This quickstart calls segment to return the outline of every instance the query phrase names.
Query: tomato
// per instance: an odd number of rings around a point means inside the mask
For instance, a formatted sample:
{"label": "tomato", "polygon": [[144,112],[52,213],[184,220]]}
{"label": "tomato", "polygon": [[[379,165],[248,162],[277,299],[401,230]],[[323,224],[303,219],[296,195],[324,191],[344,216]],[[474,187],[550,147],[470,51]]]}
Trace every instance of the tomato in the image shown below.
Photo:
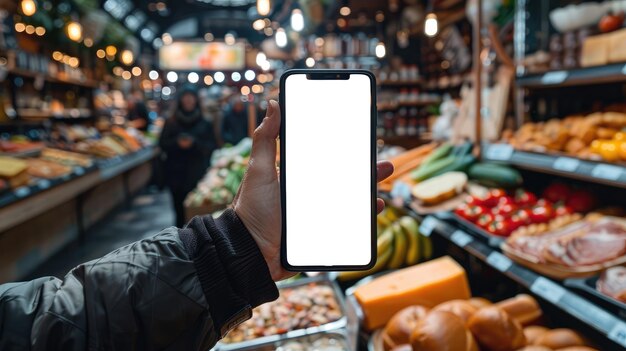
{"label": "tomato", "polygon": [[601,18],[598,24],[599,30],[604,33],[610,32],[621,28],[624,21],[624,13],[616,14],[609,13]]}
{"label": "tomato", "polygon": [[469,205],[465,203],[463,203],[454,210],[454,213],[459,216],[465,218],[465,212]]}
{"label": "tomato", "polygon": [[496,207],[493,212],[494,214],[503,216],[503,217],[507,218],[511,216],[518,210],[517,206],[513,204],[505,203],[506,204],[501,204]]}
{"label": "tomato", "polygon": [[520,223],[527,224],[531,223],[531,218],[532,210],[528,208],[522,208],[524,209],[519,209],[510,217],[513,219],[520,222]]}
{"label": "tomato", "polygon": [[487,209],[481,206],[469,206],[466,210],[466,214],[465,218],[469,220],[470,221],[474,222],[483,214],[488,212]]}
{"label": "tomato", "polygon": [[488,224],[494,220],[494,215],[490,213],[485,213],[481,215],[480,215],[476,221],[476,224],[481,227],[484,228],[486,228]]}
{"label": "tomato", "polygon": [[554,218],[555,212],[552,205],[546,204],[538,205],[532,208],[531,212],[530,217],[532,223],[545,223],[549,221]]}
{"label": "tomato", "polygon": [[512,233],[512,228],[510,224],[507,220],[495,220],[490,223],[489,223],[487,227],[487,231],[493,234],[500,236],[508,236]]}
{"label": "tomato", "polygon": [[514,205],[516,204],[515,200],[513,197],[507,196],[503,196],[502,198],[501,196],[498,202],[498,206],[507,205],[507,204]]}
{"label": "tomato", "polygon": [[525,206],[530,206],[535,204],[537,200],[537,198],[535,194],[531,192],[527,191],[523,189],[518,189],[516,192],[515,197],[515,201],[518,205]]}
{"label": "tomato", "polygon": [[571,194],[570,198],[566,201],[566,205],[570,207],[573,211],[578,212],[587,212],[593,209],[596,203],[596,199],[594,195],[590,192],[586,190],[578,190]]}
{"label": "tomato", "polygon": [[562,201],[566,201],[570,195],[571,191],[570,187],[565,184],[556,182],[550,185],[545,189],[543,193],[543,197],[551,201],[555,202]]}
{"label": "tomato", "polygon": [[570,207],[561,202],[557,204],[556,204],[554,208],[556,216],[560,216],[574,213],[573,209]]}
{"label": "tomato", "polygon": [[500,189],[495,189],[493,190],[492,190],[487,194],[483,200],[483,206],[490,208],[496,206],[502,197],[506,196],[506,192]]}
{"label": "tomato", "polygon": [[486,197],[484,198],[482,198],[474,196],[469,195],[465,200],[465,202],[467,205],[486,206]]}
{"label": "tomato", "polygon": [[523,217],[515,215],[514,215],[507,219],[511,228],[511,232],[527,224],[527,221]]}

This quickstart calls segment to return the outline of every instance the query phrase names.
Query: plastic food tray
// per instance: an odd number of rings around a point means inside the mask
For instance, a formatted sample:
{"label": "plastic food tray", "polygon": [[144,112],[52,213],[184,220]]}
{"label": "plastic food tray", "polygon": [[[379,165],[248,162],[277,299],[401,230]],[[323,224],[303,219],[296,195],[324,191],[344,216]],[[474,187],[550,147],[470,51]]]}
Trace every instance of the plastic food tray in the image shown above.
{"label": "plastic food tray", "polygon": [[321,338],[326,337],[332,338],[338,340],[339,343],[342,350],[349,351],[355,350],[350,345],[348,338],[344,330],[335,330],[337,331],[322,332],[296,337],[289,337],[285,334],[280,340],[263,343],[257,343],[253,345],[246,346],[236,349],[242,351],[272,351],[281,350],[291,342],[300,342],[310,344]]}
{"label": "plastic food tray", "polygon": [[506,238],[499,236],[491,234],[475,224],[469,221],[464,218],[459,216],[452,212],[439,214],[439,217],[443,219],[449,219],[455,222],[463,229],[471,233],[475,234],[482,238],[486,241],[488,245],[494,248],[499,248],[504,242]]}
{"label": "plastic food tray", "polygon": [[299,279],[294,281],[278,284],[279,290],[303,286],[311,283],[324,284],[331,286],[341,311],[342,317],[335,321],[318,326],[308,328],[293,330],[286,333],[261,337],[254,339],[236,343],[228,343],[220,342],[211,350],[218,351],[243,350],[261,350],[260,346],[271,347],[285,341],[310,335],[328,332],[339,332],[347,327],[348,321],[346,310],[345,300],[342,293],[337,284],[333,281],[329,280],[327,276],[322,275],[316,277]]}
{"label": "plastic food tray", "polygon": [[626,320],[626,304],[602,293],[596,289],[596,284],[600,276],[589,277],[591,278],[581,279],[568,279],[564,281],[564,286],[575,289],[580,290],[590,295],[595,299],[600,301],[604,305],[622,318]]}

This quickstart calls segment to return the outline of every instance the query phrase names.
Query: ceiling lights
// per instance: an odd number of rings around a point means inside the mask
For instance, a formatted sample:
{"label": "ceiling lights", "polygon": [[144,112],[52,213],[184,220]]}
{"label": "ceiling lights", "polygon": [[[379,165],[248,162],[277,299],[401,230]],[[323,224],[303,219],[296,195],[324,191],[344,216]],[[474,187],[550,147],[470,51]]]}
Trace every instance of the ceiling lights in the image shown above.
{"label": "ceiling lights", "polygon": [[282,28],[278,28],[276,32],[275,38],[276,44],[279,48],[283,48],[287,46],[287,42],[288,42],[286,33],[284,29]]}
{"label": "ceiling lights", "polygon": [[342,6],[339,11],[341,16],[349,16],[351,13],[351,9],[347,6]]}
{"label": "ceiling lights", "polygon": [[171,71],[167,73],[166,77],[169,82],[174,83],[178,80],[178,74],[175,72]]}
{"label": "ceiling lights", "polygon": [[302,11],[299,9],[294,9],[291,14],[291,18],[290,22],[291,24],[291,28],[295,31],[299,32],[304,29],[304,19]]}
{"label": "ceiling lights", "polygon": [[192,72],[188,74],[187,79],[189,82],[190,83],[194,84],[198,82],[199,80],[199,75],[197,73],[193,72]]}
{"label": "ceiling lights", "polygon": [[120,57],[121,62],[126,65],[131,65],[134,61],[134,56],[133,52],[127,49],[121,52]]}
{"label": "ceiling lights", "polygon": [[21,9],[22,13],[26,16],[31,16],[35,14],[37,10],[37,8],[36,4],[34,0],[22,0],[21,3]]}
{"label": "ceiling lights", "polygon": [[215,82],[220,83],[221,83],[225,80],[225,76],[223,72],[219,71],[214,74],[214,78]]}
{"label": "ceiling lights", "polygon": [[74,41],[79,42],[82,40],[82,33],[83,33],[81,24],[75,21],[72,21],[67,24],[66,28],[66,32],[69,38],[70,39]]}
{"label": "ceiling lights", "polygon": [[151,70],[148,75],[151,80],[155,80],[159,78],[159,73],[155,70]]}
{"label": "ceiling lights", "polygon": [[431,36],[431,37],[436,35],[438,31],[438,23],[437,16],[433,13],[431,13],[426,16],[426,18],[424,27],[424,31],[427,36]]}
{"label": "ceiling lights", "polygon": [[245,79],[249,81],[250,81],[254,80],[256,76],[255,72],[251,70],[247,70],[244,74]]}
{"label": "ceiling lights", "polygon": [[260,31],[264,29],[265,27],[265,21],[262,19],[258,19],[254,21],[252,25],[253,29]]}
{"label": "ceiling lights", "polygon": [[266,16],[270,13],[271,9],[271,1],[269,0],[257,0],[257,6],[256,4],[257,9],[257,13],[262,16]]}
{"label": "ceiling lights", "polygon": [[375,50],[375,54],[377,58],[381,58],[385,57],[386,53],[386,49],[384,43],[382,42],[378,42],[376,45]]}

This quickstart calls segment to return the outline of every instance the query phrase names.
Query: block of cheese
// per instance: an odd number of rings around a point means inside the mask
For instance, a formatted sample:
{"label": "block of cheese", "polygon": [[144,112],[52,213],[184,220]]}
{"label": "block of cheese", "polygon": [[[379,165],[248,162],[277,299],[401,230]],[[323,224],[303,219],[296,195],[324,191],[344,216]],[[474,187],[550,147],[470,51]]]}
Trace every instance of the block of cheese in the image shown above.
{"label": "block of cheese", "polygon": [[370,331],[384,326],[395,313],[404,308],[413,305],[421,305],[431,308],[443,302],[456,299],[469,299],[471,295],[465,271],[459,264],[449,257],[445,256],[434,260],[394,272],[375,279],[368,283],[357,288],[354,294],[364,314],[364,326]]}
{"label": "block of cheese", "polygon": [[614,63],[626,62],[626,28],[610,33],[609,36],[609,62]]}
{"label": "block of cheese", "polygon": [[588,67],[593,66],[604,65],[608,63],[609,55],[609,37],[606,35],[597,35],[595,36],[591,36],[585,39],[582,49],[580,63],[581,67]]}

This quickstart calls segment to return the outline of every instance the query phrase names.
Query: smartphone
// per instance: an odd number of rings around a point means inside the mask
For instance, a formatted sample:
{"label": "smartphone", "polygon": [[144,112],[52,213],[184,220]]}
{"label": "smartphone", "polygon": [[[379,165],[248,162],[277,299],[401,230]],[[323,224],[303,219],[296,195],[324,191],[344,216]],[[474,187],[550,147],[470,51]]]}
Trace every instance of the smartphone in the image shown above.
{"label": "smartphone", "polygon": [[280,101],[282,116],[280,135],[280,177],[282,208],[282,235],[281,258],[284,268],[293,271],[325,271],[364,270],[373,267],[376,261],[376,151],[375,138],[376,116],[376,92],[375,79],[371,72],[364,70],[289,70],[282,75],[280,81]]}

